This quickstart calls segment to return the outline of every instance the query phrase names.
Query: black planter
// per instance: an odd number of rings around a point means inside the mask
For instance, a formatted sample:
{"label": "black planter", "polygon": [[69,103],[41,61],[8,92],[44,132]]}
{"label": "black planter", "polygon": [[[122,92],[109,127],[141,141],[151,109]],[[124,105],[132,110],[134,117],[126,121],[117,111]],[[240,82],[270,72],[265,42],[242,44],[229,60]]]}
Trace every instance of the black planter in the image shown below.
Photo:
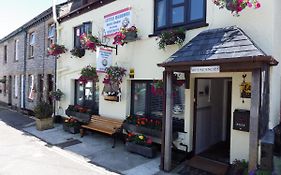
{"label": "black planter", "polygon": [[277,125],[274,129],[274,153],[279,156],[281,155],[281,124]]}
{"label": "black planter", "polygon": [[136,144],[132,142],[127,142],[125,146],[127,151],[141,155],[145,157],[152,158],[154,158],[156,155],[156,151],[157,151],[156,147],[153,146],[149,147],[141,145]]}
{"label": "black planter", "polygon": [[72,111],[67,109],[65,112],[67,116],[68,115],[70,117],[74,118],[80,122],[83,123],[89,123],[91,119],[91,115],[87,113],[83,113]]}
{"label": "black planter", "polygon": [[161,131],[156,129],[146,128],[147,127],[137,126],[132,124],[124,123],[123,126],[123,128],[127,130],[135,133],[139,133],[149,136],[160,138],[161,136]]}
{"label": "black planter", "polygon": [[129,42],[136,41],[137,35],[137,33],[135,32],[129,32],[125,33],[126,36],[124,40],[125,42]]}
{"label": "black planter", "polygon": [[53,119],[54,123],[62,123],[63,121],[62,116],[58,115],[55,115]]}
{"label": "black planter", "polygon": [[75,134],[80,132],[80,126],[79,125],[71,126],[67,126],[64,122],[63,126],[63,130],[70,133]]}

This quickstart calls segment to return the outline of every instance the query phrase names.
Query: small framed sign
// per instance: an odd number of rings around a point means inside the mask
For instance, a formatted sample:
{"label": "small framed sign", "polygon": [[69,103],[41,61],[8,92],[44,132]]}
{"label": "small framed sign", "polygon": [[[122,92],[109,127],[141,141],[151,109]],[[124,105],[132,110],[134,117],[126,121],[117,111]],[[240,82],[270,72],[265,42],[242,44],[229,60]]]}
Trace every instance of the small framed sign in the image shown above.
{"label": "small framed sign", "polygon": [[233,129],[236,130],[242,131],[249,132],[250,120],[250,111],[246,110],[236,109],[234,112],[233,125]]}
{"label": "small framed sign", "polygon": [[193,66],[195,67],[191,67],[190,72],[191,73],[219,73],[220,71],[220,66]]}

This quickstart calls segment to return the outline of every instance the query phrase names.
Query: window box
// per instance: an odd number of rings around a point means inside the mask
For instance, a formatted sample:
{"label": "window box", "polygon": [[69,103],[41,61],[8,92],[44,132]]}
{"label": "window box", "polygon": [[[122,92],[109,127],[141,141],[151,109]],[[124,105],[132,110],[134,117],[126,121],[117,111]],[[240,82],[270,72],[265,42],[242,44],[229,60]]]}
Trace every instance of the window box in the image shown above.
{"label": "window box", "polygon": [[126,42],[131,42],[136,41],[137,37],[137,32],[132,32],[134,31],[130,32],[126,32],[125,35],[126,36],[124,40]]}
{"label": "window box", "polygon": [[125,129],[131,132],[136,133],[140,133],[148,136],[160,138],[161,136],[161,131],[156,129],[153,129],[141,126],[137,126],[133,124],[124,123],[123,125],[124,129]]}
{"label": "window box", "polygon": [[126,142],[126,145],[125,146],[127,151],[134,153],[150,158],[154,158],[156,155],[156,151],[157,151],[156,147],[153,146],[149,147],[141,145],[131,142]]}
{"label": "window box", "polygon": [[89,123],[91,119],[91,115],[87,113],[83,113],[74,111],[67,109],[66,109],[65,113],[70,117],[72,117],[79,121],[79,122],[84,123]]}
{"label": "window box", "polygon": [[119,100],[118,96],[112,96],[104,95],[104,100],[110,101],[114,101],[118,102]]}

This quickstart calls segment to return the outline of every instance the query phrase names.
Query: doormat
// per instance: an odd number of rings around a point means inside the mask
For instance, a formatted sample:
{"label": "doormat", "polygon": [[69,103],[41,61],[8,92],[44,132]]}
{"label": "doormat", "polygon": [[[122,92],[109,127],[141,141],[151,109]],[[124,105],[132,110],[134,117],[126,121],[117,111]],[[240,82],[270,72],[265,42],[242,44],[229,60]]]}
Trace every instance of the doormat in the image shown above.
{"label": "doormat", "polygon": [[191,167],[193,167],[215,175],[225,175],[227,173],[228,167],[230,165],[222,163],[198,156],[196,156],[187,161],[187,165]]}
{"label": "doormat", "polygon": [[185,166],[185,167],[178,171],[177,174],[182,175],[215,175],[213,174],[208,172],[195,168],[189,166]]}
{"label": "doormat", "polygon": [[76,139],[71,139],[73,140],[68,140],[68,141],[57,144],[54,145],[57,146],[63,149],[63,148],[71,146],[82,143],[81,141]]}

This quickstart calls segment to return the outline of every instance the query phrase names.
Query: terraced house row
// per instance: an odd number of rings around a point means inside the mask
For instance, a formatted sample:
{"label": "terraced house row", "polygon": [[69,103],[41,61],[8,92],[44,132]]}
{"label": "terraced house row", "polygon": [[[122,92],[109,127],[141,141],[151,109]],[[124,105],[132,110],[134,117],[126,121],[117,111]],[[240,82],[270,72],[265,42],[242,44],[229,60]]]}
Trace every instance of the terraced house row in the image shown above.
{"label": "terraced house row", "polygon": [[[144,120],[161,120],[161,137],[153,137],[152,141],[161,145],[161,168],[167,171],[171,170],[173,150],[177,149],[187,153],[189,157],[203,156],[229,164],[236,160],[248,160],[250,169],[255,169],[258,165],[270,169],[269,154],[265,154],[264,137],[270,135],[270,130],[280,122],[280,70],[279,61],[281,54],[280,13],[279,9],[281,2],[261,0],[240,8],[216,1],[206,0],[145,0],[141,1],[131,0],[73,0],[57,6],[58,18],[54,25],[50,9],[40,15],[18,30],[1,40],[1,55],[4,65],[0,73],[2,78],[0,100],[17,107],[31,109],[36,101],[48,100],[48,92],[59,88],[64,94],[59,102],[55,104],[56,114],[67,117],[65,111],[76,106],[95,115],[99,115],[114,119],[123,120],[131,118],[144,118]],[[54,39],[57,43],[56,47],[62,45],[68,50],[55,56],[46,56],[48,46]],[[219,148],[219,153],[211,155],[213,147]],[[53,79],[56,71],[56,80]]]}

